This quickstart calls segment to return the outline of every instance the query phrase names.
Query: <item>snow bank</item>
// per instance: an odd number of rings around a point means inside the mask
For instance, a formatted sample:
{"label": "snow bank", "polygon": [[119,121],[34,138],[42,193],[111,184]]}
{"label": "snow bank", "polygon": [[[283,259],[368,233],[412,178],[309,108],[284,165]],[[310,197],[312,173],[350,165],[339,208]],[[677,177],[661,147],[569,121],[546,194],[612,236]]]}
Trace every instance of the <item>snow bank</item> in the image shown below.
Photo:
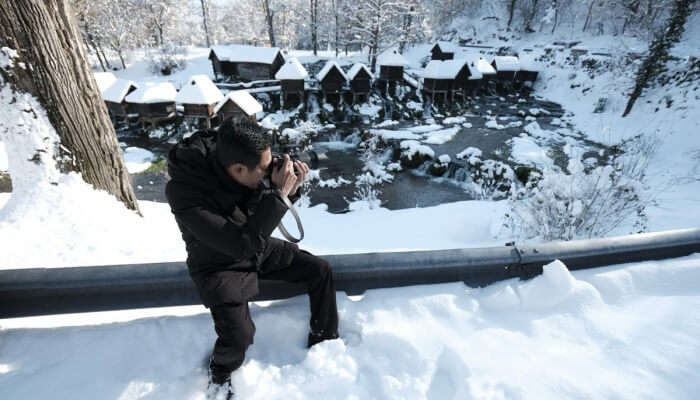
{"label": "snow bank", "polygon": [[[304,347],[309,305],[304,296],[283,301],[252,304],[251,311],[257,327],[255,343],[249,348],[244,366],[232,375],[237,397],[249,399],[367,399],[561,399],[574,393],[587,398],[694,398],[699,386],[693,374],[700,365],[693,349],[700,347],[700,323],[687,312],[700,306],[700,256],[570,273],[563,263],[556,261],[544,267],[544,274],[529,281],[509,280],[476,290],[457,283],[374,290],[353,298],[338,292],[341,340],[327,341],[308,350]],[[141,399],[203,398],[206,381],[204,362],[215,338],[211,316],[201,307],[160,310],[163,316],[138,319],[138,315],[153,315],[153,311],[133,311],[121,324],[91,325],[90,321],[102,317],[94,314],[78,318],[61,317],[83,327],[63,326],[58,318],[4,320],[0,395],[4,398]],[[38,326],[49,320],[45,329],[16,329],[28,326]]]}
{"label": "snow bank", "polygon": [[460,127],[454,127],[430,132],[425,134],[425,138],[423,141],[424,143],[433,144],[443,144],[453,139],[456,134],[460,131]]}
{"label": "snow bank", "polygon": [[385,141],[392,140],[403,140],[407,139],[412,140],[418,140],[422,139],[422,136],[411,132],[407,130],[398,130],[376,129],[370,129],[369,132],[371,134],[380,137]]}
{"label": "snow bank", "polygon": [[123,150],[123,157],[129,173],[133,174],[142,172],[150,167],[154,158],[154,154],[146,149],[135,147],[128,147]]}

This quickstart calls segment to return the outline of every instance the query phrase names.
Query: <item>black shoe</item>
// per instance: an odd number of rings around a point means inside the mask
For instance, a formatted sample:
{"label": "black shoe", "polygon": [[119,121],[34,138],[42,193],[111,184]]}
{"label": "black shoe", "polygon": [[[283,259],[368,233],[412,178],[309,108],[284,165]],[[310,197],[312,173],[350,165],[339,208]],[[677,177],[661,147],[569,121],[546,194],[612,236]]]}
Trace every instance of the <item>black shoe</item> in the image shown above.
{"label": "black shoe", "polygon": [[207,390],[207,399],[218,400],[222,399],[231,400],[234,398],[234,394],[233,387],[231,383],[231,375],[232,371],[219,365],[215,364],[213,358],[210,358],[208,372],[209,380]]}
{"label": "black shoe", "polygon": [[331,340],[340,338],[337,332],[333,332],[317,331],[319,332],[311,331],[308,336],[307,348],[311,348],[314,345],[326,340]]}

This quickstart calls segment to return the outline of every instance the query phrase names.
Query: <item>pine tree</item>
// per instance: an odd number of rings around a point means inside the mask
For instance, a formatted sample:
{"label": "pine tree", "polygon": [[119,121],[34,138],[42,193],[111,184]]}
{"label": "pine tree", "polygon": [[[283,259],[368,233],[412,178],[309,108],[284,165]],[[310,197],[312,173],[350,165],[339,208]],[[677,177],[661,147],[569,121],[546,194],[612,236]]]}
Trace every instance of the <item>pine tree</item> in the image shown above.
{"label": "pine tree", "polygon": [[665,66],[669,58],[669,52],[672,46],[680,40],[684,31],[686,22],[696,0],[675,0],[672,12],[665,29],[657,33],[649,48],[647,56],[644,60],[637,73],[636,83],[622,116],[625,117],[630,113],[636,101],[653,80],[665,71]]}

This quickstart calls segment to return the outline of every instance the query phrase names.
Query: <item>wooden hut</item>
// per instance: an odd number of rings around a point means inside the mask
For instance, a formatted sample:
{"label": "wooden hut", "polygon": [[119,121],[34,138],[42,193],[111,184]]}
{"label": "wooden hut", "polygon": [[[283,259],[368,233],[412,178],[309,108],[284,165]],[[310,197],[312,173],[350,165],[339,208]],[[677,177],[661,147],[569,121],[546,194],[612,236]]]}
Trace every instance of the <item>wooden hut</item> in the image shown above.
{"label": "wooden hut", "polygon": [[471,60],[468,59],[466,63],[466,67],[469,71],[468,76],[466,81],[462,81],[463,88],[463,92],[465,96],[472,96],[477,93],[483,81],[483,74],[479,70],[477,66],[478,60],[471,59]]}
{"label": "wooden hut", "polygon": [[331,96],[340,99],[342,91],[347,84],[348,78],[340,66],[334,61],[328,60],[316,77],[321,85],[322,94],[325,102]]}
{"label": "wooden hut", "polygon": [[518,58],[513,56],[497,56],[492,60],[491,65],[496,71],[496,77],[499,82],[513,82],[518,71],[519,71],[520,67]]}
{"label": "wooden hut", "polygon": [[217,80],[226,79],[241,81],[272,80],[277,72],[284,63],[284,59],[278,47],[272,48],[241,45],[228,45],[224,46],[214,46],[210,49],[209,58],[211,60],[214,73]]}
{"label": "wooden hut", "polygon": [[234,122],[240,122],[246,120],[253,122],[257,122],[257,115],[263,111],[262,105],[246,90],[230,91],[216,107],[214,111],[221,119],[223,121],[230,118],[234,118]]}
{"label": "wooden hut", "polygon": [[371,89],[371,81],[373,76],[369,69],[363,63],[355,63],[348,72],[347,75],[350,82],[350,86],[352,94],[352,100],[354,104],[358,97],[364,97],[368,96]]}
{"label": "wooden hut", "polygon": [[217,115],[214,111],[215,107],[224,97],[221,92],[206,75],[196,75],[191,77],[187,83],[181,88],[176,97],[175,102],[183,106],[183,115],[186,117],[191,117],[205,122],[203,128],[211,129],[211,120]]}
{"label": "wooden hut", "polygon": [[425,69],[423,76],[423,94],[430,96],[433,102],[435,99],[435,95],[442,95],[444,101],[447,101],[448,96],[453,99],[456,93],[462,94],[465,85],[471,73],[467,65],[467,61],[463,59],[458,60],[433,60],[429,62]]}
{"label": "wooden hut", "polygon": [[307,71],[296,58],[291,58],[285,63],[275,75],[275,79],[280,80],[281,88],[282,103],[283,107],[290,105],[290,98],[298,99],[298,104],[302,103],[305,97],[305,79],[309,76]]}
{"label": "wooden hut", "polygon": [[453,60],[458,47],[454,43],[442,41],[438,41],[431,49],[431,60]]}
{"label": "wooden hut", "polygon": [[389,81],[399,81],[403,80],[404,67],[409,64],[406,59],[395,51],[387,53],[380,56],[377,63],[380,71],[379,78],[380,80]]}
{"label": "wooden hut", "polygon": [[175,99],[177,95],[177,91],[173,84],[169,82],[163,82],[159,83],[150,83],[142,85],[125,98],[129,112],[139,114],[139,118],[141,123],[144,128],[148,125],[154,126],[161,122],[173,119],[176,115],[176,110]]}
{"label": "wooden hut", "polygon": [[528,55],[529,56],[522,56],[519,58],[520,62],[520,69],[516,75],[516,82],[527,82],[534,83],[537,78],[539,73],[542,69],[541,65],[536,61],[535,61],[533,57]]}
{"label": "wooden hut", "polygon": [[111,115],[115,117],[125,117],[129,114],[128,105],[125,100],[126,97],[139,88],[134,82],[129,80],[118,79],[102,92],[102,96]]}

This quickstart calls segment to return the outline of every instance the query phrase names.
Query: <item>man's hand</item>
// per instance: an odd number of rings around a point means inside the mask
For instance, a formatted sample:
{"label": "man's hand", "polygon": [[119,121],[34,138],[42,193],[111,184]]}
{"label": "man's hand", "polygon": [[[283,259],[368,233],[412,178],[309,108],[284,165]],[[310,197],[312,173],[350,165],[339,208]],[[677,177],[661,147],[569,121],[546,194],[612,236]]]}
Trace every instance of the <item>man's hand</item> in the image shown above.
{"label": "man's hand", "polygon": [[271,177],[272,183],[281,191],[283,195],[288,196],[293,193],[298,187],[296,183],[298,179],[294,172],[294,167],[289,155],[284,155],[281,166],[274,168]]}
{"label": "man's hand", "polygon": [[290,193],[294,195],[304,182],[309,171],[309,167],[306,163],[299,161],[294,161],[294,167],[296,171],[296,175],[297,179]]}

